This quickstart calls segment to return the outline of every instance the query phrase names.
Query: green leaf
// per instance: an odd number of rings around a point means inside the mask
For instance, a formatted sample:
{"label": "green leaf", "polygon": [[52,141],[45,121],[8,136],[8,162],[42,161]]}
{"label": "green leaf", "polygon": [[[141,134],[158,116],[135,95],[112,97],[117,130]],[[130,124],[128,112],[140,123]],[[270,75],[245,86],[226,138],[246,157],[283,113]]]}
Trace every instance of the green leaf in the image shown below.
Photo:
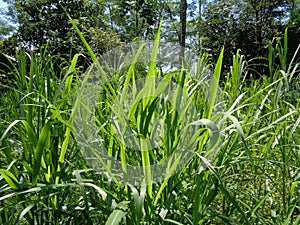
{"label": "green leaf", "polygon": [[115,225],[119,224],[123,217],[125,217],[127,213],[128,205],[131,202],[127,201],[121,201],[123,202],[119,203],[112,213],[110,215],[106,223],[106,225]]}
{"label": "green leaf", "polygon": [[220,134],[219,130],[216,124],[212,121],[208,119],[200,119],[200,120],[192,122],[191,125],[204,125],[208,127],[210,131],[210,140],[209,147],[210,149],[214,147],[218,142]]}
{"label": "green leaf", "polygon": [[10,124],[6,130],[5,130],[0,139],[0,142],[3,140],[11,128],[19,122],[22,120],[15,120],[14,122]]}
{"label": "green leaf", "polygon": [[217,95],[218,87],[219,82],[221,73],[223,59],[224,47],[223,47],[218,59],[217,63],[215,68],[213,77],[211,81],[208,99],[208,110],[206,113],[205,117],[208,119],[210,119],[213,109],[214,103],[215,105],[215,100]]}
{"label": "green leaf", "polygon": [[140,224],[143,214],[142,214],[144,207],[144,203],[146,190],[146,186],[144,183],[141,187],[141,190],[140,195],[138,191],[133,185],[129,184],[128,185],[131,189],[132,193],[131,194],[134,199],[135,206],[135,210],[134,214],[136,219],[136,224]]}
{"label": "green leaf", "polygon": [[76,23],[67,12],[68,11],[65,11],[73,27],[76,31],[80,38],[82,42],[85,46],[88,51],[88,52],[96,66],[99,71],[100,71],[104,82],[108,80],[107,74],[105,72],[99,62],[95,54],[90,46],[83,35],[83,34],[79,29]]}
{"label": "green leaf", "polygon": [[48,123],[46,123],[42,129],[41,133],[38,140],[37,145],[34,151],[34,161],[32,179],[32,184],[35,185],[37,184],[37,179],[40,169],[41,165],[42,157],[45,147],[46,143],[50,136],[50,124]]}
{"label": "green leaf", "polygon": [[168,219],[164,219],[164,221],[170,223],[178,225],[183,225],[183,224],[174,220]]}
{"label": "green leaf", "polygon": [[35,147],[37,144],[37,138],[33,128],[26,120],[21,120],[21,122],[25,128],[28,136],[28,140],[30,140],[33,144]]}
{"label": "green leaf", "polygon": [[19,189],[19,185],[18,181],[14,175],[10,172],[6,170],[2,169],[0,169],[0,173],[3,177],[9,186],[13,189]]}
{"label": "green leaf", "polygon": [[158,53],[159,46],[160,40],[161,29],[162,25],[162,20],[159,25],[155,40],[154,39],[154,43],[151,56],[147,77],[155,77],[156,73],[156,61]]}
{"label": "green leaf", "polygon": [[293,225],[297,225],[300,224],[300,215],[298,215],[294,223],[293,224]]}
{"label": "green leaf", "polygon": [[71,87],[73,76],[77,62],[79,55],[80,54],[76,54],[73,58],[72,63],[71,61],[71,65],[67,73],[68,76],[65,83],[65,87],[63,92],[63,96],[67,96],[71,89]]}

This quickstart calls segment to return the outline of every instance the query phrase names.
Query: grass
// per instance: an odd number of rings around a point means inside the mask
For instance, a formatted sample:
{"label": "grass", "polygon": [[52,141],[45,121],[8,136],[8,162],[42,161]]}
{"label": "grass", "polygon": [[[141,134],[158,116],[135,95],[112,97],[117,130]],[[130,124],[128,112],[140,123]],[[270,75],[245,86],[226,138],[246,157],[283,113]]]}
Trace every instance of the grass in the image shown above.
{"label": "grass", "polygon": [[[238,51],[234,57],[231,71],[223,82],[219,81],[222,64],[222,51],[216,65],[212,65],[208,56],[204,54],[198,60],[196,76],[189,69],[164,74],[154,63],[160,38],[158,33],[152,52],[152,60],[145,78],[146,86],[140,87],[135,81],[138,75],[136,68],[139,51],[126,72],[112,77],[105,72],[79,31],[77,30],[88,50],[95,67],[83,74],[77,63],[80,55],[75,55],[66,67],[61,68],[59,76],[54,72],[54,57],[45,56],[44,52],[28,54],[21,50],[17,55],[17,65],[11,64],[11,72],[16,84],[6,87],[6,93],[1,92],[0,156],[0,224],[201,224],[300,224],[300,202],[300,123],[299,62],[286,63],[287,45],[274,47],[270,44],[269,56],[265,65],[271,73],[256,80],[251,79],[251,65]],[[100,144],[107,149],[107,155],[92,151],[100,142],[93,144],[77,137],[92,138],[78,128],[90,122],[96,126],[98,134],[102,139]],[[117,125],[125,125],[122,119],[132,121],[132,129],[145,138],[131,139],[133,146],[138,146],[142,151],[131,151],[127,139],[121,140],[127,133],[126,126],[120,135],[116,129]],[[105,77],[101,92],[89,92],[91,99],[85,98],[84,85],[90,85],[89,81],[95,70]],[[84,157],[83,148],[90,150],[92,155],[105,171],[96,169],[99,165],[91,166]],[[160,164],[167,156],[171,156],[165,165],[166,173],[151,165]],[[80,115],[91,115],[88,107],[94,100],[98,102],[91,117]],[[119,181],[131,181],[133,175],[139,175],[138,185]],[[182,105],[181,99],[185,100],[180,114],[171,105]],[[178,146],[191,150],[184,154],[175,151]],[[152,136],[150,128],[160,130],[158,137]],[[152,138],[156,148],[150,150],[148,140]],[[205,77],[211,75],[213,81],[207,85]],[[170,88],[174,82],[178,84],[170,96]],[[169,102],[164,98],[157,98],[158,93],[164,97],[171,96]],[[210,95],[206,96],[203,89],[206,85]],[[159,127],[158,116],[165,126]],[[126,111],[121,107],[125,104],[130,104]],[[81,125],[77,118],[86,118]],[[114,164],[117,159],[121,164]],[[115,121],[113,115],[120,119]],[[184,164],[178,163],[186,159]]]}

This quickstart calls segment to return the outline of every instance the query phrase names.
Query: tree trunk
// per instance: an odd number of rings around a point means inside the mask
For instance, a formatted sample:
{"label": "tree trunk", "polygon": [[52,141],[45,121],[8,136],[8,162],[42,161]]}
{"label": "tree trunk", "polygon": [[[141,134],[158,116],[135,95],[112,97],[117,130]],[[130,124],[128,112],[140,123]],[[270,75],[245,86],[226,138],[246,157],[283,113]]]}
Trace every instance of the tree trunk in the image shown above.
{"label": "tree trunk", "polygon": [[181,69],[185,54],[185,49],[184,51],[186,44],[186,18],[187,4],[187,0],[181,0],[180,15],[181,26],[180,33],[180,49],[179,62],[179,66]]}
{"label": "tree trunk", "polygon": [[201,29],[202,13],[202,0],[198,0],[198,8],[199,6],[198,11],[199,9],[198,14],[199,14],[198,17],[198,26],[197,28],[198,32],[197,30],[199,42],[198,44],[199,46],[199,53],[201,50]]}

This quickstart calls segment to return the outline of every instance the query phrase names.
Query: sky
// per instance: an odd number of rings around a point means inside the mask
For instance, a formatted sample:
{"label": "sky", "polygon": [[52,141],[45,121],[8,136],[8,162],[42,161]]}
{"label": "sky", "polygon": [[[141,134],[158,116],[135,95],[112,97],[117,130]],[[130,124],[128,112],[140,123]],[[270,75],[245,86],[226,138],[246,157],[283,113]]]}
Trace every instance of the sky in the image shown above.
{"label": "sky", "polygon": [[1,0],[0,1],[0,7],[4,7],[6,4]]}
{"label": "sky", "polygon": [[[0,8],[5,8],[5,6],[8,5],[1,0],[0,1]],[[0,16],[1,18],[1,14]]]}

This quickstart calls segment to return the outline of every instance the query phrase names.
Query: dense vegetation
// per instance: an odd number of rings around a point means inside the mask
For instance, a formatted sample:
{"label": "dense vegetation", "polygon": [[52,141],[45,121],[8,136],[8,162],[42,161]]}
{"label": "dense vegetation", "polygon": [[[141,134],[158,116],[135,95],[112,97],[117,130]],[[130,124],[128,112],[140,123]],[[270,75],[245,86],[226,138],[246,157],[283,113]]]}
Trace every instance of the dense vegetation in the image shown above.
{"label": "dense vegetation", "polygon": [[195,52],[204,51],[211,54],[215,63],[224,44],[224,65],[228,73],[232,56],[239,48],[244,56],[249,60],[259,56],[265,57],[268,52],[268,45],[269,41],[276,43],[282,36],[286,27],[289,27],[289,49],[288,56],[290,60],[299,43],[300,3],[296,0],[278,0],[274,1],[264,0],[209,0],[188,1],[184,0],[161,0],[157,1],[147,0],[128,1],[124,0],[67,0],[63,1],[57,0],[4,0],[8,5],[7,9],[3,10],[0,25],[0,37],[4,37],[15,25],[13,36],[5,40],[0,49],[13,55],[15,47],[25,46],[29,49],[33,46],[37,48],[48,46],[48,52],[52,55],[60,54],[62,58],[69,60],[69,54],[73,55],[79,52],[85,52],[85,49],[77,34],[70,24],[64,11],[66,10],[77,23],[95,53],[100,54],[121,43],[127,43],[137,39],[142,40],[153,40],[159,23],[163,19],[161,39],[166,42],[178,42],[183,46],[195,50]]}
{"label": "dense vegetation", "polygon": [[[299,40],[293,37],[299,33],[299,5],[294,1],[194,1],[188,4],[184,1],[62,1],[23,1],[11,0],[9,6],[15,6],[7,13],[19,23],[16,33],[1,42],[0,145],[0,224],[251,224],[300,224],[300,87]],[[80,90],[96,71],[107,77],[104,88],[99,94],[92,119],[105,147],[113,158],[119,160],[125,177],[128,164],[142,166],[145,182],[138,185],[131,183],[125,184],[112,174],[110,157],[102,162],[106,169],[104,173],[88,163],[78,138],[81,134],[76,121],[76,107],[82,106],[82,115],[89,99],[80,100]],[[181,64],[177,71],[166,72],[151,62],[145,67],[137,62],[138,50],[127,65],[109,74],[97,56],[107,50],[134,39],[145,40],[156,39],[152,46],[151,59],[155,61],[159,47],[158,42],[173,41],[185,46],[198,55],[195,72],[189,64]],[[165,124],[164,133],[153,141],[157,147],[148,151],[131,151],[112,128],[117,122],[112,115],[120,113],[115,106],[122,102],[130,88],[133,101],[129,106],[129,118],[133,127],[140,136],[149,138],[157,116]],[[175,163],[184,155],[178,155],[168,169],[177,173],[167,172],[161,181],[154,183],[150,164],[159,164],[165,157],[170,156],[179,144],[194,153],[182,167]],[[185,97],[181,90],[187,94],[186,103],[195,105],[195,110],[183,115],[177,114],[169,104]],[[152,98],[140,99],[140,93],[160,93],[167,89],[172,82],[178,85],[174,95],[167,95],[162,98]],[[145,86],[138,88],[134,78],[146,78]],[[3,35],[13,27],[3,25]],[[139,148],[143,149],[146,143],[140,137]],[[194,119],[188,124],[183,123],[186,117]],[[182,10],[187,11],[187,23],[183,26],[185,14]],[[189,141],[180,144],[182,137]],[[165,18],[160,25],[161,16]]]}

